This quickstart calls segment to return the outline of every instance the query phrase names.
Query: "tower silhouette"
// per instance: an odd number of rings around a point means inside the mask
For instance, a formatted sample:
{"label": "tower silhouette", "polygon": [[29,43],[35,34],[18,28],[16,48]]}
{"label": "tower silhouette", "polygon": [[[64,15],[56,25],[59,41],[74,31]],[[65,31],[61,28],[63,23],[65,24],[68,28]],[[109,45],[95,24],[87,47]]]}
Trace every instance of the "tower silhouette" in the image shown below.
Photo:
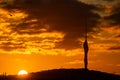
{"label": "tower silhouette", "polygon": [[88,70],[88,50],[89,50],[87,38],[87,24],[85,27],[85,40],[83,45],[84,49],[84,66],[85,70]]}

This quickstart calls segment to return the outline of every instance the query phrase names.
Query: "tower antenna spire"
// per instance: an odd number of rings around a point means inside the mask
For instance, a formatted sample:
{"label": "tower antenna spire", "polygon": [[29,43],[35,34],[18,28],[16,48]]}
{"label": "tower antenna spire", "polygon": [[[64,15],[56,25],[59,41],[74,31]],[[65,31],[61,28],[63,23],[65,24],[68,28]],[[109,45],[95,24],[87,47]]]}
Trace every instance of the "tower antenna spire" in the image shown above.
{"label": "tower antenna spire", "polygon": [[89,50],[87,38],[87,20],[85,20],[85,27],[84,25],[85,29],[85,32],[84,30],[85,37],[84,35],[85,39],[84,44],[83,43],[84,51],[84,66],[85,70],[88,70],[88,50]]}

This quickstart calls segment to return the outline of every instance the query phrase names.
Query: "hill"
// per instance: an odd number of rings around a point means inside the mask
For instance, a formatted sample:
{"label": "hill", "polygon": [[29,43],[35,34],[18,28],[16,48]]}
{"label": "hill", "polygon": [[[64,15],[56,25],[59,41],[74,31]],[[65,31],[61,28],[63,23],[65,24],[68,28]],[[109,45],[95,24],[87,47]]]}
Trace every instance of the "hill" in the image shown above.
{"label": "hill", "polygon": [[[6,77],[6,78],[5,80],[120,80],[120,75],[111,74],[97,71],[90,70],[80,69],[53,69],[55,70],[41,71],[43,72],[30,73],[28,76],[19,78],[16,76],[10,76]],[[0,80],[4,80],[3,79],[0,79]]]}
{"label": "hill", "polygon": [[34,80],[120,80],[120,75],[109,74],[107,73],[96,71],[91,70],[77,69],[53,69],[55,70],[50,70],[41,72],[33,73],[31,75],[31,79]]}

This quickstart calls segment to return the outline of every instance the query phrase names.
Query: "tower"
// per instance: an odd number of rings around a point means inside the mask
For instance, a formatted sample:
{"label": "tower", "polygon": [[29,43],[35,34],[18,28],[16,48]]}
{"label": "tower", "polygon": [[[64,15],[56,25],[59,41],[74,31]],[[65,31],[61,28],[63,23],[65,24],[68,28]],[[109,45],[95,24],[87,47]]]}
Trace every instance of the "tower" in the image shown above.
{"label": "tower", "polygon": [[87,38],[87,26],[85,26],[85,40],[83,44],[84,50],[84,66],[85,70],[88,70],[88,50],[89,50]]}

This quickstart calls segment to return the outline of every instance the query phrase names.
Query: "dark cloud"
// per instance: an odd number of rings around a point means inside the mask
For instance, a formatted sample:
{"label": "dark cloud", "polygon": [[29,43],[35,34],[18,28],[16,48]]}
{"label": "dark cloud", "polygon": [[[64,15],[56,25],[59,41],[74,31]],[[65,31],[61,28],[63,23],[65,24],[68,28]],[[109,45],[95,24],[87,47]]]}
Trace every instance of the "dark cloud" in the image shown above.
{"label": "dark cloud", "polygon": [[120,38],[120,34],[116,36],[116,38]]}
{"label": "dark cloud", "polygon": [[7,42],[5,42],[0,45],[0,48],[6,51],[9,51],[19,49],[24,49],[26,47],[21,44],[23,43],[12,43],[9,41]]}
{"label": "dark cloud", "polygon": [[115,0],[102,0],[105,1],[107,1],[110,2]]}
{"label": "dark cloud", "polygon": [[110,20],[113,25],[119,25],[120,23],[120,17],[119,19],[120,15],[120,8],[119,4],[115,5],[118,7],[115,7],[111,13],[111,15],[106,17],[105,18],[105,19]]}
{"label": "dark cloud", "polygon": [[110,50],[120,50],[120,46],[114,46],[110,48],[108,49]]}
{"label": "dark cloud", "polygon": [[[44,25],[46,24],[49,25],[49,29],[47,30],[48,32],[57,31],[62,32],[66,34],[62,42],[57,43],[56,47],[61,48],[71,49],[73,48],[80,47],[78,43],[77,39],[84,35],[84,28],[87,24],[88,28],[88,32],[93,31],[93,29],[96,25],[98,23],[98,19],[100,18],[98,14],[92,12],[94,11],[91,10],[97,10],[97,8],[95,6],[86,4],[81,2],[79,2],[76,0],[15,0],[14,5],[7,5],[9,6],[5,9],[11,10],[9,9],[18,9],[30,15],[28,17],[23,20],[26,20],[22,23],[18,25],[15,26],[17,27],[13,27],[14,31],[16,31],[21,34],[23,30],[27,30],[26,34],[27,33],[41,33],[38,30],[45,27]],[[34,19],[34,18],[38,20],[37,21],[32,23],[27,23],[26,21]],[[30,26],[34,24],[36,25],[33,27]],[[28,31],[31,29],[32,27],[32,31]]]}

